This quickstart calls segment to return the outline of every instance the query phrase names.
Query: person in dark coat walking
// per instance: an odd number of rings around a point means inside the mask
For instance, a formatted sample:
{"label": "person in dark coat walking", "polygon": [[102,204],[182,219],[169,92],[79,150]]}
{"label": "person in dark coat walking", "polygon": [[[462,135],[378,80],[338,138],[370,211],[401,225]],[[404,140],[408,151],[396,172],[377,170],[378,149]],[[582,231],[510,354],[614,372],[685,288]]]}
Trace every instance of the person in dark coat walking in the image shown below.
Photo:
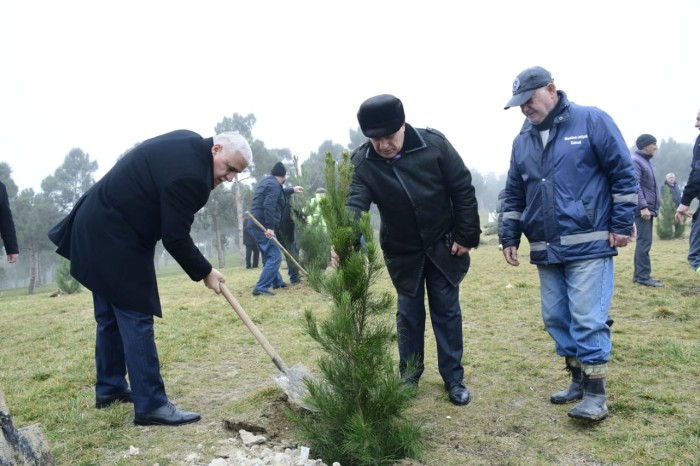
{"label": "person in dark coat walking", "polygon": [[[295,224],[293,216],[299,217],[298,212],[292,206],[288,195],[282,212],[280,226],[278,233],[279,240],[289,253],[298,258],[299,251],[296,240],[295,231]],[[300,283],[300,271],[288,257],[285,257],[288,273],[289,280],[291,285],[295,285]]]}
{"label": "person in dark coat walking", "polygon": [[19,255],[19,251],[15,227],[9,202],[6,186],[0,181],[0,236],[2,239],[7,258],[7,263],[15,263]]}
{"label": "person in dark coat walking", "polygon": [[[245,247],[245,261],[247,269],[254,268],[258,268],[259,263],[260,251],[254,238],[244,224],[243,235],[243,240]],[[249,221],[247,217],[245,221]]]}
{"label": "person in dark coat walking", "polygon": [[95,351],[96,367],[96,408],[104,408],[117,401],[134,403],[136,425],[177,425],[198,421],[199,413],[178,410],[168,399],[161,376],[154,334],[153,316],[162,317],[154,263],[155,246],[159,240],[192,280],[202,282],[218,294],[225,277],[209,263],[193,242],[190,233],[195,213],[205,205],[212,190],[223,181],[230,181],[250,164],[252,154],[248,142],[238,133],[224,133],[206,139],[191,131],[178,130],[144,141],[119,160],[110,171],[81,197],[67,217],[49,231],[49,237],[57,247],[57,253],[70,260],[72,276],[92,292],[97,326]]}
{"label": "person in dark coat walking", "polygon": [[406,123],[403,104],[396,96],[384,94],[369,98],[361,104],[357,116],[361,130],[369,140],[354,151],[351,159],[354,167],[347,207],[358,214],[368,211],[372,203],[376,203],[381,218],[380,243],[391,279],[398,295],[397,325],[400,369],[406,384],[416,386],[424,370],[424,338],[426,317],[425,296],[427,290],[430,314],[437,344],[439,370],[450,401],[457,405],[467,405],[471,396],[464,383],[462,317],[459,301],[459,287],[468,270],[470,262],[469,250],[478,246],[481,231],[475,190],[471,183],[471,175],[460,156],[443,134],[433,129],[417,129]]}

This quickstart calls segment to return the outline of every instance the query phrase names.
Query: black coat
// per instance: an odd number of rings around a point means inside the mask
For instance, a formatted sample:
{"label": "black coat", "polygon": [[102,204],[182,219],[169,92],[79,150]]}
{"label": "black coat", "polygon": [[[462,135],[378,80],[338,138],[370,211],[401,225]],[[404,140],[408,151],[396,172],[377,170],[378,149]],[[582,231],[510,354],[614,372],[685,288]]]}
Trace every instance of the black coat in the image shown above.
{"label": "black coat", "polygon": [[0,236],[3,242],[6,254],[18,254],[19,251],[15,227],[11,211],[9,205],[9,201],[7,191],[5,185],[0,181]]}
{"label": "black coat", "polygon": [[453,286],[458,286],[468,270],[470,259],[468,253],[460,257],[450,255],[452,240],[465,247],[478,247],[481,230],[475,191],[471,183],[471,175],[458,153],[440,132],[430,129],[415,129],[406,123],[404,144],[399,159],[388,160],[378,155],[369,142],[356,149],[352,156],[354,170],[347,205],[353,211],[367,211],[373,201],[377,205],[381,217],[380,242],[394,286],[403,293],[415,295],[419,286],[426,257],[432,261]]}
{"label": "black coat", "polygon": [[69,215],[49,232],[50,239],[58,246],[57,253],[71,260],[71,274],[86,287],[118,306],[162,317],[154,264],[155,245],[159,240],[192,280],[198,281],[207,276],[212,267],[189,236],[195,213],[205,205],[213,186],[213,138],[204,139],[192,131],[178,130],[143,142],[117,162],[113,168],[81,197]]}

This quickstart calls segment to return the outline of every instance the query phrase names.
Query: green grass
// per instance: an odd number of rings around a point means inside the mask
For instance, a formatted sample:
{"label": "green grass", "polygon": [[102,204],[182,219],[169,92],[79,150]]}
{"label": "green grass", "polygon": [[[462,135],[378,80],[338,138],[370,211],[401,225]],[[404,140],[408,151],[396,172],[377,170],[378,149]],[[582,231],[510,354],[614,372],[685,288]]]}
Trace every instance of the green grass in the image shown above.
{"label": "green grass", "polygon": [[[426,370],[410,414],[423,422],[426,434],[426,453],[421,464],[437,465],[648,464],[697,464],[700,447],[700,280],[686,264],[687,240],[655,241],[651,250],[653,276],[665,282],[666,288],[648,288],[631,284],[634,247],[622,249],[615,261],[616,288],[610,313],[613,320],[613,352],[608,383],[610,418],[594,426],[567,418],[569,406],[551,405],[549,395],[567,384],[567,375],[541,322],[537,270],[527,263],[527,245],[521,249],[522,266],[508,267],[492,239],[472,253],[472,267],[461,287],[466,379],[474,399],[466,408],[450,405],[437,370],[434,339],[429,325],[426,334]],[[156,337],[168,396],[182,408],[202,411],[201,422],[177,428],[133,426],[131,405],[118,405],[106,410],[94,410],[94,325],[90,293],[50,298],[55,286],[42,287],[31,297],[22,290],[3,290],[0,296],[0,385],[17,428],[40,422],[59,465],[180,465],[188,454],[198,453],[201,465],[212,462],[221,442],[236,435],[225,428],[224,421],[243,420],[265,424],[275,421],[277,439],[295,439],[294,424],[284,422],[273,407],[281,392],[273,380],[279,371],[222,296],[215,295],[199,283],[193,283],[174,265],[159,269],[164,318],[156,320]],[[230,265],[238,262],[230,258],[225,271],[229,288],[289,366],[300,361],[313,371],[318,350],[301,329],[300,317],[306,308],[323,315],[330,303],[304,285],[281,291],[274,297],[251,297],[251,290],[259,272]],[[139,456],[124,458],[131,444],[141,450]],[[376,286],[392,290],[386,275]]]}

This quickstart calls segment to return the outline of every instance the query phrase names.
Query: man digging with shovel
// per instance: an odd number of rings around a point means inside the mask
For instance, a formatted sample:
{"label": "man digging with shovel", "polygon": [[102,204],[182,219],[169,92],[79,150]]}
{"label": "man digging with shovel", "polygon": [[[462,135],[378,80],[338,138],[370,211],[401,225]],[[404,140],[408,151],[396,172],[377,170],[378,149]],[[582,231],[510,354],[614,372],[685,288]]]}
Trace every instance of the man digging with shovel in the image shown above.
{"label": "man digging with shovel", "polygon": [[57,253],[71,260],[71,275],[92,291],[97,325],[95,353],[96,365],[96,409],[105,408],[116,402],[134,402],[136,425],[179,425],[199,421],[199,413],[179,410],[168,399],[160,373],[158,356],[154,338],[153,317],[162,315],[155,273],[154,254],[157,241],[162,240],[163,245],[193,281],[203,280],[206,287],[218,292],[225,279],[198,250],[190,236],[194,216],[206,203],[212,190],[223,181],[230,181],[250,164],[253,154],[247,140],[237,133],[227,132],[206,139],[191,131],[179,130],[146,140],[119,160],[109,172],[80,198],[69,215],[49,232],[49,237],[57,246]]}

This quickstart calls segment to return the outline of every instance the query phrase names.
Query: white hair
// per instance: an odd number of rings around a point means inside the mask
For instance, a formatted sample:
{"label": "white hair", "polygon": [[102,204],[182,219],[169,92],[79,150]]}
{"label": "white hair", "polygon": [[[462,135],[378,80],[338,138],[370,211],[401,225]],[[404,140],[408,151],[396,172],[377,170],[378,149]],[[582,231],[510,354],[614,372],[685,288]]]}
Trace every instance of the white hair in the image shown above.
{"label": "white hair", "polygon": [[245,158],[249,166],[252,162],[252,150],[247,140],[239,133],[235,131],[228,131],[217,134],[213,139],[215,143],[219,143],[227,150],[234,152],[238,152]]}

